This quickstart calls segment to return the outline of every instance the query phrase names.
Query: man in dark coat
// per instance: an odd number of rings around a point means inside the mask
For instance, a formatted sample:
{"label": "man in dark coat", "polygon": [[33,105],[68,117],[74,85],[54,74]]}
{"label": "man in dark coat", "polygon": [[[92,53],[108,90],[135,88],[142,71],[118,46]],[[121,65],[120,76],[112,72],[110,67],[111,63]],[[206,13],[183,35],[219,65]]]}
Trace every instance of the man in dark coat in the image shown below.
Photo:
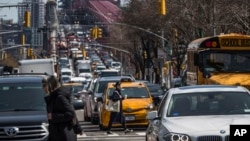
{"label": "man in dark coat", "polygon": [[123,115],[122,106],[122,101],[124,98],[121,94],[121,84],[122,83],[118,82],[115,84],[115,88],[116,88],[112,95],[108,98],[111,100],[115,102],[119,100],[120,102],[120,107],[119,112],[111,112],[110,114],[110,118],[107,130],[107,134],[112,134],[111,130],[112,124],[112,123],[117,121],[121,123],[125,133],[131,132],[134,130],[127,129],[126,124],[125,116]]}
{"label": "man in dark coat", "polygon": [[61,88],[58,80],[57,82],[56,78],[51,78],[56,80],[52,80],[51,81],[49,77],[48,82],[48,83],[44,84],[44,87],[48,87],[49,94],[45,97],[45,100],[47,105],[47,109],[49,125],[49,141],[76,141],[77,139],[76,133],[74,132],[73,127],[73,119],[76,118],[75,112],[73,107],[70,101],[71,93],[62,87]]}

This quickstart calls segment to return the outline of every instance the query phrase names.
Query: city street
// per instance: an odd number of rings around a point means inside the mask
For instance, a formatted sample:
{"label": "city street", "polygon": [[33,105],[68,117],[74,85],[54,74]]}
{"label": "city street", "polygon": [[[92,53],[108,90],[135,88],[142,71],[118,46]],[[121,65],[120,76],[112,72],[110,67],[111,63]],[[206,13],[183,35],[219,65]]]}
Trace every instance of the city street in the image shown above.
{"label": "city street", "polygon": [[126,134],[123,132],[121,128],[113,128],[112,132],[114,133],[110,135],[107,135],[105,131],[101,131],[98,126],[99,125],[94,125],[89,122],[81,122],[81,127],[82,127],[84,131],[84,135],[78,135],[78,141],[115,141],[119,140],[123,141],[127,140],[132,141],[145,141],[145,132],[146,128],[130,128],[134,130],[134,132]]}

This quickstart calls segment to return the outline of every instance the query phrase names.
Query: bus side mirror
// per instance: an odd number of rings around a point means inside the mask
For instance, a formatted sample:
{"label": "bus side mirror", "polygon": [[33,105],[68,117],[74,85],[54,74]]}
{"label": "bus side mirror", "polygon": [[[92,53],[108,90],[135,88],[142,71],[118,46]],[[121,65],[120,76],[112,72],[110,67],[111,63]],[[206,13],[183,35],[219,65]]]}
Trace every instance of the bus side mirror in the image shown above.
{"label": "bus side mirror", "polygon": [[199,55],[196,51],[194,54],[194,56],[193,61],[194,59],[194,64],[195,66],[199,66]]}

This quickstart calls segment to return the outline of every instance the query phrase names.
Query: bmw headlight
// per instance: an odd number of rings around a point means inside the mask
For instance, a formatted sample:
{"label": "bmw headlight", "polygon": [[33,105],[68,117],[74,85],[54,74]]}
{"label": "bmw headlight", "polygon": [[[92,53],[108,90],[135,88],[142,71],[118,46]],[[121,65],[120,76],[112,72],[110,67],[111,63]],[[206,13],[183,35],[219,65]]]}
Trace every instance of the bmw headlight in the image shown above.
{"label": "bmw headlight", "polygon": [[162,137],[166,140],[164,141],[191,141],[190,137],[188,135],[176,133],[169,133],[165,135]]}

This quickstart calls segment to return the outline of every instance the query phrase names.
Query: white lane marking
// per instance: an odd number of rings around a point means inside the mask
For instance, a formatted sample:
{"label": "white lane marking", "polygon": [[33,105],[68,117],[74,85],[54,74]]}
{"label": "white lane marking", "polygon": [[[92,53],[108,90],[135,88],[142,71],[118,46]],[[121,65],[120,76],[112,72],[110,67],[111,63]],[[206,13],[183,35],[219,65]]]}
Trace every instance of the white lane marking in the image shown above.
{"label": "white lane marking", "polygon": [[77,137],[84,137],[88,136],[84,133],[81,135],[78,134]]}
{"label": "white lane marking", "polygon": [[142,136],[146,135],[146,133],[144,132],[136,132],[136,134]]}
{"label": "white lane marking", "polygon": [[104,133],[105,135],[110,136],[119,136],[119,134],[112,132],[114,133],[110,134]]}

